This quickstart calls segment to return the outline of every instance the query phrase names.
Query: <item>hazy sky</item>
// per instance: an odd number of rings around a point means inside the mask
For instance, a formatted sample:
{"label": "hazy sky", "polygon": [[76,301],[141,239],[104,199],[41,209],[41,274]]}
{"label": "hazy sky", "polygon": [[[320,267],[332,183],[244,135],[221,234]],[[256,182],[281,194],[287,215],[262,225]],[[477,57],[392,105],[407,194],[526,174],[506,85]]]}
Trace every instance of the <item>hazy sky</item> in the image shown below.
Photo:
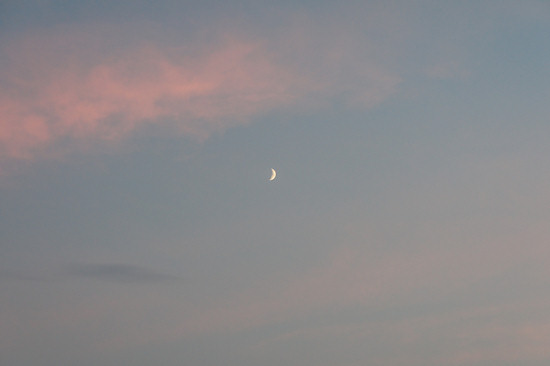
{"label": "hazy sky", "polygon": [[[550,361],[550,7],[549,1],[252,1],[119,1],[3,0],[0,6],[0,364],[14,366],[178,365],[201,366],[547,366]],[[277,169],[277,178],[270,183],[271,168]]]}

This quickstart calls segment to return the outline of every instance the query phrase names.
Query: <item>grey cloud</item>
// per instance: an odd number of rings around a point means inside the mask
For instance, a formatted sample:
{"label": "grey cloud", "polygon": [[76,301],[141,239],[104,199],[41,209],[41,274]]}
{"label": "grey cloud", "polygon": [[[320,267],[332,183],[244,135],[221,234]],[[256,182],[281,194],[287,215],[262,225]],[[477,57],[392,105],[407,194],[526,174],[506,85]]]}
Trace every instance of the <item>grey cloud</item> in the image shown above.
{"label": "grey cloud", "polygon": [[124,264],[73,264],[67,267],[67,274],[78,277],[116,282],[137,283],[149,283],[174,281],[178,277],[167,274],[154,271],[140,266]]}

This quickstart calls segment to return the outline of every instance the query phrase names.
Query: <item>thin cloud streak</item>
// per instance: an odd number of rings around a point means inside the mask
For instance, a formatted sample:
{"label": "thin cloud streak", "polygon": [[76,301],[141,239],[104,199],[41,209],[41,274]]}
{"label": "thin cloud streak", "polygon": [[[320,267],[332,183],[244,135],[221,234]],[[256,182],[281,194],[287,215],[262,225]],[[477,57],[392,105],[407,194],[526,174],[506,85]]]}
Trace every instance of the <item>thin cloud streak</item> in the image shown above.
{"label": "thin cloud streak", "polygon": [[67,268],[66,275],[71,276],[116,282],[135,283],[156,283],[176,280],[177,277],[153,271],[140,266],[124,264],[73,264]]}

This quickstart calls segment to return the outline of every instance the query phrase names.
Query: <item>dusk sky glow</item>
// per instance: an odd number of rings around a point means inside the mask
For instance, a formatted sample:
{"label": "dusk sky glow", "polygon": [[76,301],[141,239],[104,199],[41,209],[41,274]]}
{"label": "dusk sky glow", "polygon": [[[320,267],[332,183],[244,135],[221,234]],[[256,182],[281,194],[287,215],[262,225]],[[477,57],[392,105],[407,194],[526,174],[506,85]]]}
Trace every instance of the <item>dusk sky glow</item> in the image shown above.
{"label": "dusk sky glow", "polygon": [[7,0],[0,3],[0,364],[12,366],[178,365],[201,366],[548,366],[550,358],[550,2],[540,0],[512,1],[240,1],[113,1]]}

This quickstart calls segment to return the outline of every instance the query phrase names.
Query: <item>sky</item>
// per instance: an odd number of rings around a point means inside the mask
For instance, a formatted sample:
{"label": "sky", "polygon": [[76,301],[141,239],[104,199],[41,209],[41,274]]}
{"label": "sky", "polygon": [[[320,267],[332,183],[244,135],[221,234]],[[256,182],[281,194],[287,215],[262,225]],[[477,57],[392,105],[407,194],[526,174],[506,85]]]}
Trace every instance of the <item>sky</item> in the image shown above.
{"label": "sky", "polygon": [[[3,0],[0,5],[0,364],[14,366],[129,365],[256,366],[547,366],[550,360],[550,143],[550,2],[540,0],[434,1],[425,0],[345,1],[179,1]],[[272,167],[278,176],[269,182]]]}

